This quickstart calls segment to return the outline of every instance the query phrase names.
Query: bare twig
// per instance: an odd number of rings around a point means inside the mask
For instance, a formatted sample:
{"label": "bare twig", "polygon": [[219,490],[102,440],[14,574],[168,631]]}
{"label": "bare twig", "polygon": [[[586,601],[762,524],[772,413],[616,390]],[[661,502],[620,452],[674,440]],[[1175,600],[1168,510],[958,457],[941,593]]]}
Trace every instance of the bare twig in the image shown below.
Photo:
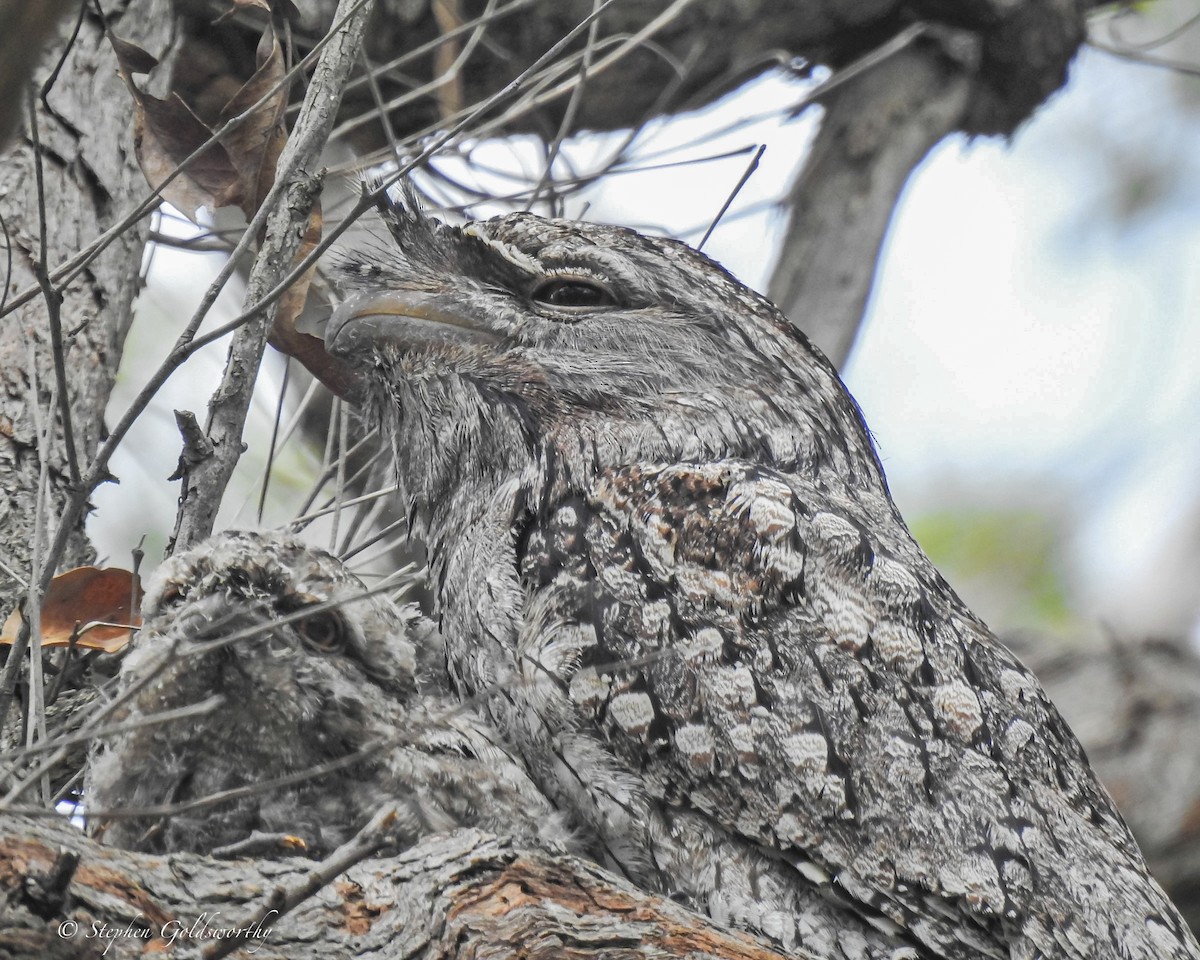
{"label": "bare twig", "polygon": [[327,231],[320,242],[251,307],[222,327],[203,337],[195,337],[185,350],[190,353],[236,329],[274,302],[336,242],[366,212],[376,206],[394,184],[401,181],[474,124],[479,118],[524,89],[565,49],[615,0],[604,0],[602,6],[570,30],[524,71],[497,92],[475,106],[449,129],[437,134],[419,154],[380,182],[373,190],[364,193],[339,224]]}
{"label": "bare twig", "polygon": [[348,507],[373,501],[381,497],[389,496],[397,492],[399,488],[395,485],[390,485],[360,496],[346,500],[340,500],[336,496],[332,498],[329,505],[294,519],[289,526],[293,528],[298,528],[324,516],[330,515]]}
{"label": "bare twig", "polygon": [[275,459],[278,452],[278,446],[281,422],[287,394],[291,369],[291,358],[286,356],[283,375],[273,420],[266,461],[257,509],[257,522],[261,525]]}
{"label": "bare twig", "polygon": [[[433,39],[385,63],[376,66],[372,72],[375,77],[386,75],[407,64],[418,61],[446,44],[454,42],[464,34],[493,23],[540,2],[544,0],[512,0],[514,1],[494,11],[469,20],[454,29],[443,32]],[[349,80],[346,86],[347,93],[369,81],[367,75]]]}
{"label": "bare twig", "polygon": [[39,252],[34,271],[46,305],[60,417],[62,421],[63,440],[70,478],[73,485],[78,486],[81,478],[76,449],[64,354],[64,341],[61,322],[62,293],[52,285],[47,270],[48,234],[42,151],[39,136],[39,121],[32,87],[28,99],[30,137],[32,141],[39,226]]}
{"label": "bare twig", "polygon": [[[460,77],[462,69],[473,53],[482,38],[487,25],[499,17],[513,11],[519,4],[513,4],[501,11],[494,11],[495,0],[489,0],[488,7],[481,16],[444,31],[437,40],[423,46],[419,50],[431,50],[439,54],[448,47],[452,48],[463,33],[473,31],[466,43],[431,81],[383,104],[378,110],[385,115],[423,97],[436,96],[447,86],[453,87]],[[371,121],[373,114],[366,112],[339,125],[331,134],[331,139],[336,140]],[[443,120],[452,119],[462,115],[462,107],[443,115]],[[392,62],[392,66],[415,56],[415,52]],[[449,106],[450,101],[446,100],[444,105]]]}
{"label": "bare twig", "polygon": [[58,735],[51,740],[8,751],[3,755],[6,761],[16,760],[79,743],[87,743],[93,740],[175,720],[192,718],[209,714],[225,703],[225,698],[220,695],[214,695],[197,703],[145,715],[138,718],[103,726],[88,725],[86,729],[70,734]]}
{"label": "bare twig", "polygon": [[1193,28],[1200,24],[1200,13],[1191,14],[1179,24],[1146,41],[1140,42],[1134,41],[1123,35],[1121,28],[1122,22],[1139,16],[1136,12],[1120,7],[1110,17],[1101,20],[1117,46],[1124,50],[1135,50],[1143,52],[1161,47],[1177,39]]}
{"label": "bare twig", "polygon": [[300,113],[277,166],[276,181],[285,183],[284,197],[277,199],[267,216],[264,242],[250,273],[243,313],[247,321],[236,332],[222,382],[210,403],[207,430],[215,455],[198,465],[191,482],[196,495],[181,504],[176,547],[191,545],[211,533],[219,503],[242,451],[241,435],[273,314],[263,293],[275,287],[297,255],[321,184],[321,177],[308,171],[317,165],[335,118],[345,84],[356,60],[375,0],[342,0],[334,17],[345,22],[319,58]]}
{"label": "bare twig", "polygon": [[1200,76],[1200,65],[1169,58],[1152,55],[1144,52],[1136,48],[1109,44],[1094,38],[1089,38],[1086,42],[1088,46],[1117,57],[1138,63],[1190,76]]}
{"label": "bare twig", "polygon": [[[582,70],[574,76],[545,92],[531,94],[514,105],[511,109],[487,124],[477,132],[481,136],[503,127],[516,117],[533,111],[567,94],[590,78],[606,71],[620,62],[633,51],[645,47],[649,39],[676,20],[695,0],[675,0],[669,7],[588,69]],[[595,11],[589,20],[596,19],[608,4]]]}
{"label": "bare twig", "polygon": [[[263,924],[292,910],[347,870],[374,854],[389,842],[390,833],[399,816],[398,804],[392,803],[382,808],[358,834],[310,870],[302,881],[290,887],[276,887],[266,899],[259,910],[235,928],[251,931],[259,929]],[[213,942],[202,954],[204,960],[219,960],[238,948],[241,939],[233,937]]]}
{"label": "bare twig", "polygon": [[727,212],[739,193],[757,169],[760,161],[766,149],[766,144],[759,146],[751,160],[711,223],[697,246],[697,250],[701,250]]}
{"label": "bare twig", "polygon": [[[230,256],[210,285],[196,310],[166,358],[148,380],[101,445],[78,487],[67,500],[41,572],[42,591],[48,584],[70,537],[77,527],[90,496],[97,486],[109,478],[108,465],[117,447],[161,387],[185,359],[210,340],[197,338],[196,333],[217,297],[264,226],[278,198],[288,184],[285,179],[276,179]],[[181,164],[147,200],[140,210],[126,217],[85,249],[86,256],[79,263],[80,270],[107,246],[119,233],[153,209],[163,188],[218,137],[240,125],[274,94],[278,84],[256,103],[221,127],[219,131]],[[77,261],[79,256],[50,274],[51,279],[60,283],[59,273]],[[332,38],[328,34],[316,46],[310,57],[315,57]],[[276,288],[275,297],[281,295],[291,281]],[[23,302],[19,297],[9,307],[10,312]],[[344,17],[331,28],[331,33],[346,22]],[[355,13],[365,0],[359,0],[352,6]],[[239,318],[239,324],[247,319],[252,311]],[[301,61],[293,70],[302,69],[306,61]]]}
{"label": "bare twig", "polygon": [[[348,14],[335,22],[326,35],[274,85],[244,111],[225,122],[166,176],[160,184],[108,229],[82,248],[73,256],[48,272],[52,282],[65,286],[128,229],[155,210],[162,200],[164,190],[180,176],[187,172],[206,151],[250,120],[296,77],[307,71],[349,17],[357,13],[359,7],[374,0],[356,0]],[[41,290],[34,284],[18,293],[0,313],[2,317],[31,301]]]}
{"label": "bare twig", "polygon": [[4,239],[6,255],[6,265],[3,284],[0,288],[0,317],[4,314],[8,297],[9,287],[12,280],[13,264],[13,246],[7,223],[0,213],[0,232]]}
{"label": "bare twig", "polygon": [[[573,125],[586,88],[586,78],[592,64],[598,37],[599,19],[595,19],[590,26],[586,44],[580,63],[580,82],[572,92],[562,119],[553,141],[548,148],[542,176],[532,191],[525,210],[533,209],[542,191],[551,180],[554,166],[560,153],[563,142]],[[593,13],[598,9],[599,0],[593,0]]]}

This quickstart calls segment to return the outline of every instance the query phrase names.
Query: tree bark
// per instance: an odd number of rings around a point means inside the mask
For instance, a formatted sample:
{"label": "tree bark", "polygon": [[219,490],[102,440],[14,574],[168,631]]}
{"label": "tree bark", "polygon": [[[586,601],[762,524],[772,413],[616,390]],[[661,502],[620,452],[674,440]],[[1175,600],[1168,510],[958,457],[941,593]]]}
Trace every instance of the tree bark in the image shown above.
{"label": "tree bark", "polygon": [[[1084,38],[1086,14],[1099,3],[1094,0],[783,0],[696,0],[683,6],[649,41],[616,68],[588,79],[586,98],[576,118],[578,128],[607,130],[635,126],[651,115],[696,108],[720,97],[768,67],[786,65],[797,59],[836,68],[855,62],[915,21],[977,34],[983,51],[972,75],[971,109],[962,115],[962,128],[974,133],[1009,133],[1066,80],[1066,67]],[[486,44],[479,45],[462,79],[462,97],[470,104],[501,88],[553,43],[592,12],[594,0],[540,0],[490,24]],[[384,0],[367,52],[378,61],[386,61],[437,39],[444,30],[434,11],[434,0]],[[615,2],[603,15],[601,35],[633,35],[671,6],[666,0],[654,3]],[[553,135],[566,108],[566,94],[513,125],[517,128]],[[401,136],[438,118],[437,96],[433,96],[392,118]],[[323,32],[331,20],[335,0],[317,0],[312,33]],[[420,80],[432,78],[438,61],[432,52],[405,69]],[[482,0],[461,0],[462,19],[470,19],[486,9]],[[360,112],[374,109],[364,89],[353,109]],[[674,99],[665,104],[658,101],[661,90],[678,83]],[[378,147],[379,127],[359,144],[363,148]]]}
{"label": "tree bark", "polygon": [[[105,405],[115,376],[137,289],[146,229],[142,224],[123,232],[108,248],[62,288],[53,287],[0,322],[0,554],[0,618],[14,607],[41,575],[33,563],[58,524],[80,468],[85,466],[103,434]],[[87,12],[44,104],[36,97],[37,151],[28,121],[0,159],[0,207],[6,247],[0,265],[10,264],[4,283],[8,296],[39,281],[39,273],[64,261],[107,228],[148,191],[135,159],[132,142],[133,104],[116,73],[116,62],[97,18]],[[105,6],[114,27],[158,56],[167,54],[172,22],[170,0],[132,0]],[[61,56],[73,24],[69,17],[41,58],[33,83],[42,85]],[[80,521],[61,560],[72,565],[86,561],[90,554]],[[3,37],[3,47],[39,39],[17,35]],[[24,104],[26,90],[18,86],[5,94]],[[38,153],[44,201],[39,204]],[[60,374],[56,376],[55,352],[61,348]],[[64,427],[69,422],[73,442],[68,445]]]}
{"label": "tree bark", "polygon": [[281,916],[272,907],[289,899],[282,891],[306,890],[314,865],[307,860],[223,861],[189,855],[151,856],[105,848],[57,820],[10,817],[0,821],[0,958],[30,960],[106,956],[118,960],[166,950],[171,957],[213,957],[219,948],[237,942],[219,938],[221,931],[246,930],[238,956],[300,960],[346,957],[446,960],[483,956],[527,960],[707,960],[783,960],[749,936],[726,930],[672,902],[640,893],[585,861],[514,849],[509,842],[471,830],[431,838],[397,857],[361,861]]}
{"label": "tree bark", "polygon": [[773,301],[840,369],[850,353],[871,290],[884,237],[905,184],[929,151],[964,122],[971,88],[964,63],[979,56],[975,38],[958,32],[950,36],[920,37],[905,48],[860,72],[819,100],[826,108],[816,140],[784,203],[790,217],[768,290]]}

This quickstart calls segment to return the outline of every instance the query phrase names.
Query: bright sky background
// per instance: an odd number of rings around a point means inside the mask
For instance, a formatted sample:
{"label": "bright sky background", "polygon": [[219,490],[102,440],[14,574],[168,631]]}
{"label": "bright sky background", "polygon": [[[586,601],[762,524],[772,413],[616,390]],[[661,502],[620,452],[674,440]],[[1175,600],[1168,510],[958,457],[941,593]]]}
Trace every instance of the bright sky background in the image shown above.
{"label": "bright sky background", "polygon": [[[876,436],[897,501],[908,517],[957,497],[972,503],[1030,503],[1065,513],[1079,609],[1089,618],[1136,632],[1189,629],[1200,613],[1200,189],[1200,81],[1192,80],[1192,104],[1179,100],[1177,76],[1088,51],[1075,63],[1071,83],[1007,144],[996,140],[944,143],[913,178],[893,225],[866,325],[845,376]],[[190,408],[201,419],[225,355],[221,344],[170,381],[161,404],[130,437],[112,467],[123,483],[100,490],[91,531],[101,553],[120,560],[145,531],[151,560],[173,524],[177,485],[165,482],[179,454],[171,409]],[[705,249],[751,285],[765,287],[781,222],[768,212],[737,216],[783,193],[819,117],[811,110],[797,121],[764,120],[689,150],[694,157],[766,142],[764,160]],[[622,175],[586,197],[589,218],[667,230],[696,243],[747,165],[748,155],[729,160]],[[129,354],[144,372],[166,352],[220,260],[159,249]],[[657,153],[694,140],[698,134],[792,104],[802,88],[771,77],[709,109],[657,127],[643,139],[643,153]],[[249,436],[269,437],[274,391],[265,391]],[[110,420],[128,403],[139,384],[125,375],[114,398]],[[589,138],[571,148],[580,163],[616,138]],[[490,147],[488,159],[530,157],[522,144]],[[241,290],[225,296],[227,318],[241,302]],[[248,454],[261,465],[265,440]],[[252,479],[234,499],[253,497]],[[677,150],[652,162],[683,159]],[[252,525],[253,510],[237,522]]]}

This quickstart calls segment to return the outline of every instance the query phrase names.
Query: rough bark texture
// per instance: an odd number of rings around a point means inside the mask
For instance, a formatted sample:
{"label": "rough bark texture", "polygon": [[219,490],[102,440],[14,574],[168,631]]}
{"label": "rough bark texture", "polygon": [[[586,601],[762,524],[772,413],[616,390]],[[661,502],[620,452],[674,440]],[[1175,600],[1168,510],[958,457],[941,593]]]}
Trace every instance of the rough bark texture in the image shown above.
{"label": "rough bark texture", "polygon": [[[39,960],[99,956],[111,942],[108,958],[125,958],[166,950],[169,956],[192,957],[217,945],[215,930],[259,929],[238,954],[267,960],[348,957],[446,960],[471,957],[584,960],[674,959],[782,960],[747,936],[722,929],[668,901],[643,895],[586,862],[514,850],[508,842],[471,830],[432,838],[399,857],[362,861],[284,916],[271,916],[255,926],[277,888],[290,890],[306,884],[312,861],[220,861],[188,855],[161,857],[133,854],[100,846],[59,821],[14,817],[0,821],[0,959]],[[47,878],[65,850],[79,856],[79,864],[64,893],[47,890]],[[207,939],[173,934],[208,929]],[[102,923],[108,940],[96,934]]]}
{"label": "rough bark texture", "polygon": [[[106,228],[148,190],[132,149],[133,104],[117,76],[114,57],[96,19],[88,14],[48,98],[52,112],[37,108],[46,198],[46,260],[50,267],[61,262]],[[39,485],[38,423],[53,425],[48,446],[47,495],[40,528],[44,536],[58,521],[70,482],[61,418],[51,401],[55,377],[46,300],[41,297],[0,322],[0,556],[10,568],[29,578]],[[103,414],[131,316],[146,232],[142,227],[129,230],[62,291],[61,319],[66,340],[64,357],[76,451],[81,466],[95,449],[103,429]],[[9,294],[36,283],[36,263],[42,260],[34,152],[26,124],[0,160],[0,214],[4,220],[13,272],[5,278]],[[166,51],[171,30],[170,0],[136,0],[106,6],[116,29],[159,56]],[[61,55],[70,22],[60,25],[59,40],[49,45],[33,78],[40,84]],[[0,612],[10,611],[22,591],[12,578],[0,570]],[[67,562],[85,560],[88,550],[81,529],[69,548]],[[19,86],[5,95],[23,103],[24,91]],[[5,46],[20,38],[4,37]]]}
{"label": "rough bark texture", "polygon": [[[58,19],[71,4],[70,0],[0,0],[0,38],[18,38],[20,42],[0,42],[0,90],[16,92],[25,86],[44,42],[54,32]],[[20,96],[6,96],[0,104],[0,147],[4,146],[23,115],[23,101]]]}
{"label": "rough bark texture", "polygon": [[[1084,37],[1084,17],[1094,0],[922,0],[913,4],[902,0],[694,0],[639,50],[608,71],[589,78],[576,128],[613,129],[638,124],[649,114],[692,108],[713,100],[769,66],[786,64],[796,58],[836,68],[857,60],[912,22],[923,21],[977,33],[983,50],[974,78],[970,110],[962,115],[962,127],[972,132],[1010,132],[1065,80],[1067,65]],[[500,88],[593,11],[593,0],[539,0],[489,25],[487,39],[474,52],[462,80],[461,98],[471,104]],[[388,0],[382,3],[367,51],[376,62],[384,62],[436,39],[444,32],[429,0]],[[601,36],[632,35],[670,6],[668,2],[618,2],[602,18]],[[445,104],[433,93],[391,118],[399,136],[436,121]],[[231,45],[210,31],[212,4],[206,0],[188,0],[182,5],[196,13],[189,32],[212,43],[215,62],[229,58]],[[385,96],[431,80],[440,62],[432,51],[401,69],[408,79],[384,78]],[[520,128],[553,135],[567,105],[565,96],[517,123]],[[305,34],[320,36],[332,21],[335,0],[314,0],[303,5]],[[374,107],[368,91],[363,87],[346,104],[355,115]],[[461,0],[459,20],[469,20],[485,11],[485,0]],[[364,149],[380,146],[378,125],[358,141]],[[666,105],[658,101],[662,89],[678,82],[676,96]]]}

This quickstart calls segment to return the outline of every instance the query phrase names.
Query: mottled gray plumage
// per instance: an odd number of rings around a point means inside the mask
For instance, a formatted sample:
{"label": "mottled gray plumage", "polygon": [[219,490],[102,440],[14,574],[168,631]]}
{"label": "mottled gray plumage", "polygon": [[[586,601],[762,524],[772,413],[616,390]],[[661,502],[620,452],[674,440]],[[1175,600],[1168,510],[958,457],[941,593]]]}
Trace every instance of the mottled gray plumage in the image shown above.
{"label": "mottled gray plumage", "polygon": [[115,721],[153,721],[153,714],[223,696],[224,704],[206,716],[147,724],[103,739],[89,759],[84,800],[93,811],[176,804],[305,772],[363,751],[360,761],[332,772],[164,817],[113,818],[105,829],[105,840],[122,847],[152,851],[295,853],[319,856],[347,841],[390,801],[400,801],[395,844],[404,847],[424,835],[471,825],[559,849],[571,845],[570,833],[488,725],[432,679],[418,675],[415,644],[431,641],[429,624],[379,596],[364,596],[365,586],[333,557],[285,535],[225,532],[166,562],[146,592],[142,633],[121,667],[118,692],[129,697]]}
{"label": "mottled gray plumage", "polygon": [[347,255],[343,282],[350,296],[327,325],[328,349],[373,373],[369,416],[392,432],[399,476],[431,553],[431,577],[453,677],[466,695],[499,685],[488,709],[547,795],[603,839],[609,861],[645,887],[686,898],[714,915],[831,958],[1113,958],[1198,958],[1200,949],[1159,887],[1068,728],[1033,677],[959,600],[912,539],[892,502],[860,413],[829,364],[770,303],[688,246],[618,228],[517,214],[453,229],[402,210],[388,219],[400,250]]}

